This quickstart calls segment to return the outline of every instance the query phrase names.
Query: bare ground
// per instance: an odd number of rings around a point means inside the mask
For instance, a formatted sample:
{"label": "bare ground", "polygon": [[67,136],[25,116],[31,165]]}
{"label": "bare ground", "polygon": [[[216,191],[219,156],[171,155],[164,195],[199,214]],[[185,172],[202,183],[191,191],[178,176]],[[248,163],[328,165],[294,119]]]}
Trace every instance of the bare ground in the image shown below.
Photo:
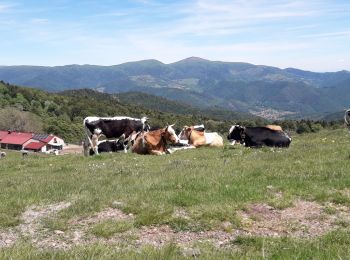
{"label": "bare ground", "polygon": [[[276,237],[285,236],[303,238],[309,238],[319,236],[337,228],[346,223],[350,224],[350,212],[349,207],[329,203],[324,205],[312,202],[297,200],[292,207],[280,210],[263,203],[259,203],[248,205],[245,210],[237,212],[241,220],[241,227],[230,232],[224,230],[216,230],[196,232],[184,231],[176,232],[166,225],[158,226],[146,226],[129,230],[122,233],[118,233],[107,239],[94,236],[90,231],[92,226],[105,220],[124,220],[133,221],[134,217],[132,214],[126,214],[119,209],[110,207],[89,217],[75,218],[69,220],[65,230],[53,230],[46,228],[43,223],[44,219],[53,218],[60,211],[69,207],[72,203],[64,202],[42,206],[34,206],[27,209],[21,216],[22,223],[16,227],[8,229],[0,230],[0,247],[8,247],[13,245],[22,238],[29,239],[33,245],[39,248],[67,249],[76,245],[86,245],[98,242],[108,244],[123,244],[129,247],[139,248],[145,245],[151,245],[155,247],[161,247],[167,243],[172,242],[186,249],[197,242],[209,242],[218,247],[227,246],[239,235]],[[177,209],[172,216],[190,219],[190,215],[183,209]],[[222,226],[230,225],[230,223],[224,222]],[[116,202],[117,206],[122,202]]]}
{"label": "bare ground", "polygon": [[83,154],[83,146],[81,145],[67,144],[69,145],[64,146],[62,150],[61,150],[59,154],[61,155],[68,154]]}

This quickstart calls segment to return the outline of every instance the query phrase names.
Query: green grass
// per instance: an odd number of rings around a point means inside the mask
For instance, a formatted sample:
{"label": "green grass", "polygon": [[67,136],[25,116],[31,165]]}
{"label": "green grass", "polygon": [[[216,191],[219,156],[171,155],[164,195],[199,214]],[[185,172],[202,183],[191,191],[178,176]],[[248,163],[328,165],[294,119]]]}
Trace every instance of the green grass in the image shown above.
{"label": "green grass", "polygon": [[114,234],[118,233],[122,233],[129,230],[133,227],[133,223],[129,221],[120,221],[110,220],[106,220],[104,221],[94,225],[91,230],[91,233],[98,237],[109,238],[113,236]]}
{"label": "green grass", "polygon": [[[176,231],[186,230],[195,231],[218,229],[223,221],[230,221],[234,227],[240,227],[240,221],[236,216],[235,212],[251,203],[264,202],[279,208],[289,207],[297,199],[316,201],[320,203],[332,202],[350,206],[350,198],[342,191],[350,186],[350,137],[345,129],[294,136],[290,149],[248,149],[244,147],[205,148],[181,151],[165,156],[143,156],[130,153],[107,154],[86,158],[79,155],[54,156],[32,155],[22,159],[19,153],[9,152],[7,157],[0,161],[0,229],[15,226],[21,222],[20,217],[25,208],[31,205],[42,205],[64,201],[72,201],[72,206],[63,210],[52,220],[46,220],[46,227],[64,230],[65,222],[74,217],[84,217],[112,206],[114,201],[123,201],[121,208],[125,213],[134,213],[135,219],[132,225],[137,228],[146,225],[154,225],[169,224]],[[294,254],[301,250],[305,256],[319,253],[321,257],[326,257],[325,247],[332,253],[338,246],[334,244],[334,250],[327,236],[316,241],[300,242],[296,240],[264,240],[266,250],[275,250],[273,254],[287,258],[287,252]],[[26,244],[5,250],[4,256],[16,255],[16,250],[27,250],[29,256],[39,254],[38,258],[48,256],[62,257],[66,256],[73,257],[85,250],[80,248],[64,253],[38,252]],[[109,228],[115,233],[123,231],[124,225],[107,222],[94,227],[96,235],[109,236]],[[141,255],[149,253],[153,256],[169,253],[173,256],[178,249],[172,247],[159,251],[142,251]],[[102,254],[105,246],[97,245],[87,249],[89,257]],[[261,253],[259,247],[247,246],[249,248],[241,247],[243,257],[248,252],[257,257]],[[187,212],[190,219],[174,217],[173,213],[180,208]],[[350,241],[337,234],[332,234],[339,240],[341,252],[347,251],[342,246]],[[288,248],[284,251],[273,246],[282,244]],[[217,252],[227,257],[233,252]],[[283,197],[275,197],[276,192],[282,193]],[[116,249],[107,248],[110,252]],[[349,226],[344,224],[344,229]]]}

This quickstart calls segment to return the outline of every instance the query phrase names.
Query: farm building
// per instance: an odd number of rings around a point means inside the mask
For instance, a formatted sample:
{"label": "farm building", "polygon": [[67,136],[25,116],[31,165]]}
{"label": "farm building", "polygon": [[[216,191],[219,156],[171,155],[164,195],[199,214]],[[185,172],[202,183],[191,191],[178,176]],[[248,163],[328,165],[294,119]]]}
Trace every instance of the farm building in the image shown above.
{"label": "farm building", "polygon": [[29,133],[10,131],[0,131],[0,147],[4,149],[19,150],[26,150],[36,152],[47,152],[53,150],[62,150],[63,146],[65,145],[64,140],[54,135]]}
{"label": "farm building", "polygon": [[31,139],[33,135],[32,133],[25,133],[19,132],[7,131],[7,134],[2,133],[0,142],[1,146],[1,148],[6,149],[17,150],[21,150],[23,149],[23,145]]}

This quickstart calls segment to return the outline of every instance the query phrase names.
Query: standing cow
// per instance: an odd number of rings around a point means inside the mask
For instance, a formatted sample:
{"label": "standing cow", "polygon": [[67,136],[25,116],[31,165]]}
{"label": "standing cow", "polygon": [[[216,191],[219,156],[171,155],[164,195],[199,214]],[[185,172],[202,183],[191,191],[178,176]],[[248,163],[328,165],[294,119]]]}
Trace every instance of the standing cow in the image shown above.
{"label": "standing cow", "polygon": [[148,131],[150,127],[147,123],[147,119],[148,118],[144,117],[140,119],[128,117],[86,117],[83,122],[87,137],[88,140],[87,145],[90,145],[95,154],[98,154],[98,149],[99,139],[102,135],[109,139],[116,139],[116,141],[122,143],[124,147],[124,152],[127,152],[128,147],[131,140],[133,136],[137,133],[142,131]]}
{"label": "standing cow", "polygon": [[261,147],[265,145],[273,147],[289,147],[291,142],[291,138],[284,132],[280,130],[274,130],[267,127],[244,127],[237,125],[235,125],[230,128],[229,133],[227,137],[233,144],[238,141],[239,142],[244,143],[246,147]]}

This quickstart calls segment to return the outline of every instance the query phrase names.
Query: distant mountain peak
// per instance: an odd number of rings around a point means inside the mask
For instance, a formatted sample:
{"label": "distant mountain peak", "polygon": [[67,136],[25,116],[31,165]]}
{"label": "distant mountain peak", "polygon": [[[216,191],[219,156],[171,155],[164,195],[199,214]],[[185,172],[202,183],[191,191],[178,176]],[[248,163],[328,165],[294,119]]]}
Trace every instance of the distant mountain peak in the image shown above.
{"label": "distant mountain peak", "polygon": [[193,57],[189,57],[179,61],[176,63],[181,62],[207,62],[211,60],[204,59],[199,57],[191,56]]}

